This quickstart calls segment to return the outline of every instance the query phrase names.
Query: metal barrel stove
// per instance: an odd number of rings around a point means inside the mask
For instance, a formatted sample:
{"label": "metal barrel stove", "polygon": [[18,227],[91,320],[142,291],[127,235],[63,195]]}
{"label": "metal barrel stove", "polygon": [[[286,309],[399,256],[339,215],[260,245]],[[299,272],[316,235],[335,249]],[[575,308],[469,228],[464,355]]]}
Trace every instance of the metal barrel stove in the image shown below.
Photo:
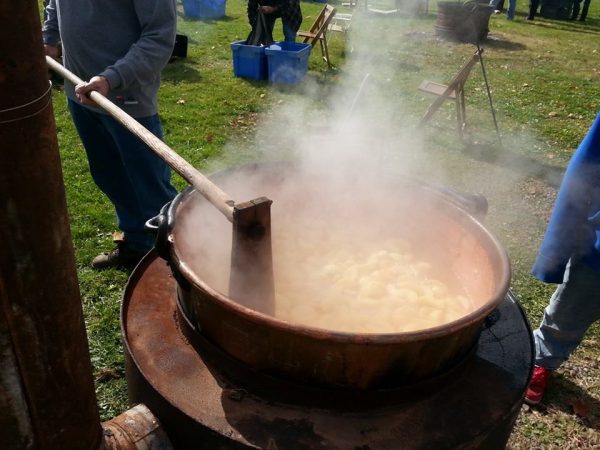
{"label": "metal barrel stove", "polygon": [[[518,414],[531,370],[533,357],[531,331],[518,302],[508,290],[510,271],[505,253],[495,239],[467,209],[475,197],[465,197],[409,179],[392,179],[384,186],[406,195],[390,201],[388,196],[383,208],[400,218],[389,230],[412,235],[422,241],[437,235],[445,241],[431,250],[447,269],[469,285],[470,290],[483,299],[472,313],[451,323],[422,331],[384,334],[343,333],[292,324],[242,306],[215,287],[207,273],[191,264],[191,253],[202,252],[202,266],[218,265],[219,257],[189,244],[186,218],[203,200],[191,190],[183,194],[169,209],[157,252],[149,254],[133,273],[125,293],[122,311],[122,329],[126,352],[126,368],[130,400],[146,404],[160,420],[177,448],[362,449],[431,448],[504,448]],[[276,166],[248,166],[216,175],[223,184],[242,178],[244,189],[251,185],[265,192],[286,192],[281,184],[292,179],[301,186],[302,195],[316,196],[307,185],[318,191],[323,188],[317,176],[302,177],[294,168]],[[377,217],[384,210],[373,209],[357,194],[352,196],[368,216]],[[200,234],[213,228],[191,221]],[[401,212],[418,206],[423,211],[407,215]],[[218,239],[210,233],[209,241]],[[278,226],[276,213],[273,228]]]}

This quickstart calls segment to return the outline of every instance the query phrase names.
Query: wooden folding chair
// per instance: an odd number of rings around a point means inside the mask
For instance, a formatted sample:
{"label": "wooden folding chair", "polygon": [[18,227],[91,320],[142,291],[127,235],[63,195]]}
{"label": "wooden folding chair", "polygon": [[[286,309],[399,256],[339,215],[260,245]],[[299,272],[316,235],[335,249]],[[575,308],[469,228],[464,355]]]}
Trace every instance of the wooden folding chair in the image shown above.
{"label": "wooden folding chair", "polygon": [[303,43],[310,43],[314,48],[317,41],[319,42],[323,58],[327,63],[329,68],[332,68],[329,55],[327,43],[327,33],[328,27],[336,12],[336,10],[333,6],[326,4],[308,31],[300,31],[296,34],[300,37],[304,38]]}
{"label": "wooden folding chair", "polygon": [[461,68],[448,85],[441,84],[426,80],[422,82],[418,89],[425,92],[436,95],[437,97],[420,120],[418,127],[424,126],[447,99],[451,99],[455,101],[458,130],[460,138],[463,139],[463,133],[466,126],[466,110],[464,90],[464,86],[469,76],[474,65],[480,60],[483,49],[478,49],[475,53]]}

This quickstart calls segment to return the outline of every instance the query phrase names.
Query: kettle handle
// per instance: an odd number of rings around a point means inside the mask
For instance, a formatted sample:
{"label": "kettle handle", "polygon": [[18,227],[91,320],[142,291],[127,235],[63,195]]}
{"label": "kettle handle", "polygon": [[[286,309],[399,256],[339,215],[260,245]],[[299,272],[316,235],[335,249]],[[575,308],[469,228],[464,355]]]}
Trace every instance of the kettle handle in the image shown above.
{"label": "kettle handle", "polygon": [[477,193],[474,194],[470,193],[461,192],[451,188],[445,187],[436,187],[441,192],[454,203],[468,212],[472,215],[479,219],[483,219],[487,215],[488,209],[488,203],[486,198],[484,195]]}
{"label": "kettle handle", "polygon": [[170,263],[170,258],[171,243],[169,240],[169,235],[174,227],[175,225],[175,211],[179,203],[184,192],[182,192],[175,197],[175,198],[164,205],[160,210],[159,214],[146,221],[145,225],[145,229],[155,235],[155,242],[154,246],[157,254],[163,259]]}

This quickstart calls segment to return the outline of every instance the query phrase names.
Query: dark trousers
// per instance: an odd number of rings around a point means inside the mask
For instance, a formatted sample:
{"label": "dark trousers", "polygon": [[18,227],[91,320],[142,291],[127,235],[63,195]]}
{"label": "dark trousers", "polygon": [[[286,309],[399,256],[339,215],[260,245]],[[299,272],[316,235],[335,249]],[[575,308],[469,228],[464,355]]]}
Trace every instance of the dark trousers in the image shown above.
{"label": "dark trousers", "polygon": [[530,0],[529,7],[529,13],[527,17],[527,18],[531,20],[534,19],[538,9],[540,2],[540,0]]}
{"label": "dark trousers", "polygon": [[[573,8],[571,18],[573,20],[577,19],[580,9],[580,5],[582,0],[574,0],[573,4]],[[590,0],[584,0],[583,7],[581,11],[580,21],[585,21],[588,11],[590,3]]]}
{"label": "dark trousers", "polygon": [[[123,231],[128,247],[138,251],[147,251],[153,246],[153,237],[145,231],[144,222],[158,214],[162,206],[173,198],[177,192],[170,182],[170,167],[127,129],[110,116],[90,110],[69,99],[68,104],[71,115],[86,152],[91,174],[96,184],[107,196],[115,207],[119,228]],[[162,139],[162,129],[158,114],[152,116],[135,119],[158,137]]]}
{"label": "dark trousers", "polygon": [[[282,19],[282,25],[285,42],[295,42],[296,36],[296,31],[292,30]],[[276,21],[276,17],[271,14],[265,14],[264,16],[267,27],[272,35],[274,27]]]}

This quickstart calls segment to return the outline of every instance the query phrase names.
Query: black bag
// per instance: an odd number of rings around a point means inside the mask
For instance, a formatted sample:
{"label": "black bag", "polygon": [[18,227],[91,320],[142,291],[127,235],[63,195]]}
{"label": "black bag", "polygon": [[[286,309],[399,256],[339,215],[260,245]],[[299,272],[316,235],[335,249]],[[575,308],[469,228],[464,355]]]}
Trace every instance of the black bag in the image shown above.
{"label": "black bag", "polygon": [[171,56],[169,62],[171,62],[178,58],[187,58],[188,42],[188,37],[180,34],[176,34],[176,37],[173,51]]}
{"label": "black bag", "polygon": [[258,16],[254,26],[248,37],[246,41],[246,45],[250,45],[259,46],[261,45],[268,46],[275,42],[273,41],[272,32],[268,28],[266,24],[266,20],[262,12],[258,12]]}

